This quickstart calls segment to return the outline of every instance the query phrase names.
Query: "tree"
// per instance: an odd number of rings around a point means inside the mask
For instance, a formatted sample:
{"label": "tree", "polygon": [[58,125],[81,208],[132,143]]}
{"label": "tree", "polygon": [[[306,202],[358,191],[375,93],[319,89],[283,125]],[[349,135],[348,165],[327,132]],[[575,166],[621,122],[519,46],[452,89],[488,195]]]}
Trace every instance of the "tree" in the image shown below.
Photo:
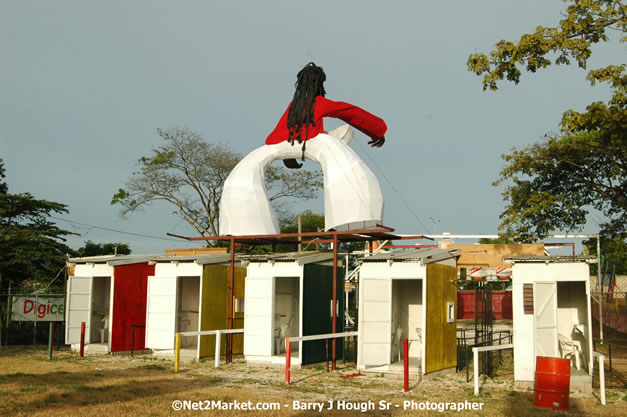
{"label": "tree", "polygon": [[281,233],[298,233],[298,217],[301,217],[301,232],[315,232],[325,229],[325,219],[324,215],[314,213],[310,210],[306,210],[297,215],[294,215],[284,220],[281,225]]}
{"label": "tree", "polygon": [[[294,233],[298,233],[298,217],[301,217],[301,233],[314,232],[324,230],[325,221],[324,220],[324,215],[316,214],[310,210],[306,210],[298,214],[285,215],[280,220],[280,232],[283,234]],[[271,245],[261,245],[242,250],[255,254],[271,253],[273,249]],[[297,244],[290,243],[276,244],[275,250],[277,253],[286,252],[292,252],[297,250]],[[320,249],[328,249],[328,244],[315,246],[314,242],[308,245],[304,243],[302,251],[314,251],[317,247]]]}
{"label": "tree", "polygon": [[[139,210],[154,201],[165,201],[175,207],[174,213],[191,225],[200,236],[219,236],[219,206],[224,182],[241,157],[225,145],[208,143],[198,134],[183,128],[157,129],[165,144],[152,150],[152,156],[139,158],[140,169],[131,176],[124,189],[119,189],[112,199],[111,204],[118,204],[122,206],[120,214],[124,217]],[[270,167],[266,173],[266,185],[268,189],[276,192],[270,198],[273,203],[283,198],[288,197],[307,199],[315,196],[318,189],[322,186],[321,173],[302,170],[294,174],[288,173],[282,168]],[[284,215],[287,206],[283,205],[280,211]]]}
{"label": "tree", "polygon": [[[524,66],[527,71],[534,72],[552,65],[553,61],[547,56],[552,53],[558,54],[555,60],[556,65],[569,64],[573,58],[580,67],[585,69],[592,52],[590,48],[592,44],[608,41],[607,29],[616,29],[624,34],[627,26],[627,8],[621,0],[562,0],[566,3],[572,3],[567,9],[567,14],[559,23],[558,27],[553,28],[537,27],[534,33],[523,35],[517,43],[502,40],[495,45],[496,49],[490,52],[489,57],[482,53],[471,54],[466,64],[469,70],[483,76],[483,89],[498,90],[498,81],[505,79],[518,84],[522,73],[518,66]],[[606,67],[608,79],[597,81],[619,80],[625,65]],[[591,71],[590,76],[595,77],[599,76],[598,71]]]}
{"label": "tree", "polygon": [[[616,267],[614,272],[618,275],[623,275],[627,273],[627,244],[624,238],[619,237],[609,238],[602,235],[600,241],[601,253],[612,268]],[[587,254],[597,256],[597,244],[596,239],[590,239],[583,242]],[[596,275],[598,266],[599,265],[593,264],[590,267],[592,275]]]}
{"label": "tree", "polygon": [[505,236],[501,236],[497,238],[480,238],[478,243],[481,244],[509,244],[516,243],[511,239]]}
{"label": "tree", "polygon": [[553,230],[568,230],[579,229],[585,225],[590,207],[595,208],[604,215],[606,220],[601,223],[602,233],[610,235],[620,235],[624,233],[627,207],[627,189],[625,165],[626,145],[606,143],[602,146],[593,133],[582,133],[576,136],[554,137],[541,144],[535,144],[521,150],[514,150],[512,154],[503,157],[509,163],[501,172],[501,177],[493,184],[498,185],[509,179],[513,182],[507,186],[503,194],[508,202],[501,216],[503,220],[501,227],[508,234],[522,241],[532,241],[536,238],[545,236]]}
{"label": "tree", "polygon": [[128,244],[116,242],[117,243],[95,243],[89,240],[84,242],[84,246],[78,249],[75,254],[76,256],[81,257],[104,255],[110,255],[114,254],[127,255],[131,254],[131,250]]}
{"label": "tree", "polygon": [[[270,200],[272,205],[276,212],[280,224],[283,225],[290,222],[293,217],[291,209],[294,199],[308,200],[317,197],[319,191],[323,186],[322,174],[320,170],[311,171],[303,169],[286,171],[283,167],[270,166],[266,171],[265,176],[265,181],[268,193],[271,195]],[[323,220],[323,224],[322,229],[324,226],[324,216],[322,216]]]}
{"label": "tree", "polygon": [[65,236],[73,234],[68,231],[60,229],[47,218],[52,213],[68,213],[67,206],[60,203],[35,199],[30,193],[14,194],[8,194],[8,185],[4,182],[5,174],[4,165],[0,159],[0,277],[3,286],[11,284],[14,288],[23,286],[28,283],[30,288],[23,288],[26,290],[35,288],[51,281],[65,265],[66,254],[71,252],[70,248],[65,245]]}
{"label": "tree", "polygon": [[[324,215],[314,213],[310,210],[306,210],[301,213],[285,219],[281,226],[281,233],[298,233],[298,217],[301,217],[301,232],[316,232],[325,230],[325,219]],[[358,250],[364,250],[365,244],[362,240],[355,242],[340,242],[338,248],[342,251],[350,252]],[[313,243],[303,247],[303,250],[315,250],[316,246]],[[326,244],[322,244],[317,247],[322,250],[326,250],[330,249],[330,245]]]}
{"label": "tree", "polygon": [[[561,131],[557,134],[549,134],[545,141],[520,149],[514,148],[511,154],[502,156],[508,164],[500,173],[500,178],[492,184],[496,186],[509,182],[503,194],[507,202],[500,227],[509,236],[519,241],[532,241],[544,236],[553,230],[580,230],[586,222],[590,207],[598,210],[606,218],[600,225],[603,234],[624,237],[627,205],[626,192],[627,143],[624,136],[627,131],[627,77],[624,63],[590,71],[587,76],[592,85],[601,82],[609,83],[613,94],[608,102],[593,102],[582,113],[571,110],[565,112],[560,124]],[[523,35],[517,43],[501,40],[488,56],[482,53],[470,55],[467,64],[469,70],[483,76],[483,89],[498,90],[498,82],[505,79],[518,84],[522,74],[520,66],[531,72],[553,65],[552,55],[556,54],[555,65],[570,64],[572,59],[582,68],[586,68],[593,44],[608,41],[607,31],[613,29],[623,33],[622,41],[627,40],[624,35],[627,28],[627,7],[618,0],[565,0],[569,5],[565,16],[555,28],[538,27],[534,33]]]}

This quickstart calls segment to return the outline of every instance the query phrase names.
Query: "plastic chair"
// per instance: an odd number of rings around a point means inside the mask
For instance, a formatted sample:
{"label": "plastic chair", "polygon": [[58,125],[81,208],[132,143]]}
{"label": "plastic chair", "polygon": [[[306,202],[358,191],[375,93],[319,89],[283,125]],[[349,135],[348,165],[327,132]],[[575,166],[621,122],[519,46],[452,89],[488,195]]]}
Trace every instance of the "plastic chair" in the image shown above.
{"label": "plastic chair", "polygon": [[581,365],[581,351],[578,345],[573,341],[567,338],[561,334],[558,334],[558,338],[560,349],[562,353],[562,358],[568,359],[574,355],[575,359],[576,369],[580,371]]}
{"label": "plastic chair", "polygon": [[288,322],[283,324],[277,328],[278,334],[275,338],[275,350],[277,355],[281,353],[281,345],[284,344],[285,339],[288,335],[288,332],[291,326],[291,325],[293,318],[292,316]]}
{"label": "plastic chair", "polygon": [[101,321],[103,324],[103,328],[99,329],[100,337],[100,343],[105,343],[105,333],[108,333],[109,323],[109,316],[105,315],[103,319]]}
{"label": "plastic chair", "polygon": [[[403,329],[399,326],[394,333],[392,335],[392,347],[396,346],[396,351],[398,360],[400,361],[401,357],[401,342],[403,335]],[[393,349],[392,356],[392,363],[394,360],[394,351]]]}

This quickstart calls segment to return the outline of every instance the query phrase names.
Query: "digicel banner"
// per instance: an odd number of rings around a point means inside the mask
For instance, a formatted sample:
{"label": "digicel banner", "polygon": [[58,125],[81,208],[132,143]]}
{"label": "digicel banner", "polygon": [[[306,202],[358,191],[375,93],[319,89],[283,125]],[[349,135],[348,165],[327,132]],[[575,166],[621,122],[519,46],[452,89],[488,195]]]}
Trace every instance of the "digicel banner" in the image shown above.
{"label": "digicel banner", "polygon": [[13,309],[12,307],[13,316],[12,320],[17,321],[64,321],[64,298],[60,297],[53,298],[35,297],[13,297]]}

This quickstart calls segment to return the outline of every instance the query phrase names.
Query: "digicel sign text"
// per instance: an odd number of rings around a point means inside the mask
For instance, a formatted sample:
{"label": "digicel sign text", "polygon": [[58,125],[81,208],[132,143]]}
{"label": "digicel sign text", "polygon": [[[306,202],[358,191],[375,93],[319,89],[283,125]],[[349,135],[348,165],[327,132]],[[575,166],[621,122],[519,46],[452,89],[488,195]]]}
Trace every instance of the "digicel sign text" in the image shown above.
{"label": "digicel sign text", "polygon": [[12,309],[14,321],[64,321],[64,297],[47,297],[17,296],[13,298],[13,307]]}
{"label": "digicel sign text", "polygon": [[58,313],[63,313],[64,304],[56,305],[58,304],[53,304],[48,300],[46,304],[37,303],[33,300],[26,299],[24,302],[24,308],[23,312],[25,316],[36,310],[37,317],[40,319],[44,319],[48,314],[56,315]]}

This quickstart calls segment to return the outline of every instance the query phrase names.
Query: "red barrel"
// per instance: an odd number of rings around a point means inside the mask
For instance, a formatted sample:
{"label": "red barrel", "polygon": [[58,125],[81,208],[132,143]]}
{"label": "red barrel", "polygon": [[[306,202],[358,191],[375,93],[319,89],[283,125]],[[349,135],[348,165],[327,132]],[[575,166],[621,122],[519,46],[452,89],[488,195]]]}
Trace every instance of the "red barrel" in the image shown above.
{"label": "red barrel", "polygon": [[570,381],[570,360],[566,359],[540,356],[536,358],[535,390],[534,405],[540,407],[564,410],[568,409]]}

